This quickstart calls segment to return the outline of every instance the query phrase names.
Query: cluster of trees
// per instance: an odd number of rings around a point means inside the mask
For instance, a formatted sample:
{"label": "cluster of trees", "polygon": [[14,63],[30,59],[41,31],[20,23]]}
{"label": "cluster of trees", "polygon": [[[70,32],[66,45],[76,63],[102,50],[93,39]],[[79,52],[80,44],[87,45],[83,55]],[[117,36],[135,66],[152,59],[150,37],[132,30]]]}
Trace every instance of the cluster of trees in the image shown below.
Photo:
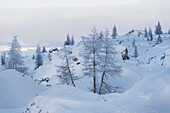
{"label": "cluster of trees", "polygon": [[159,35],[162,34],[163,34],[162,28],[160,22],[158,20],[158,23],[155,27],[155,34]]}
{"label": "cluster of trees", "polygon": [[67,35],[67,39],[64,43],[64,47],[66,45],[74,45],[75,43],[73,35],[70,41],[70,37],[68,33]]}
{"label": "cluster of trees", "polygon": [[[154,30],[155,35],[158,35],[158,40],[157,38],[156,44],[162,43],[161,34],[163,34],[162,28],[160,23],[158,20],[158,23],[155,27],[155,32]],[[147,39],[149,41],[153,41],[153,35],[152,30],[153,29],[149,28],[149,33],[145,27],[144,31],[144,35]]]}
{"label": "cluster of trees", "polygon": [[[118,35],[116,26],[114,25],[111,36],[107,28],[104,32],[102,30],[100,33],[94,28],[91,33],[87,36],[86,37],[82,36],[83,47],[80,53],[83,59],[83,71],[85,76],[88,76],[92,78],[93,88],[93,92],[96,93],[101,94],[110,93],[114,91],[114,89],[106,80],[110,77],[120,76],[121,72],[122,72],[121,67],[116,65],[114,58],[116,53],[115,51],[114,44],[114,40]],[[57,66],[58,70],[58,75],[61,79],[62,83],[71,84],[75,87],[76,87],[75,82],[73,82],[79,78],[74,74],[73,57],[71,53],[67,49],[66,45],[74,45],[75,43],[73,35],[70,41],[70,35],[68,33],[67,38],[67,39],[64,43],[64,47],[63,51],[62,61],[61,65]],[[2,65],[7,69],[14,69],[20,72],[25,72],[27,69],[24,64],[21,48],[21,46],[18,41],[16,36],[14,36],[12,41],[10,44],[10,49],[8,53],[2,53],[1,56],[1,65]],[[33,55],[32,59],[35,59],[35,69],[36,69],[43,65],[43,53],[44,53],[48,52],[47,51],[44,45],[41,51],[41,49],[40,45],[37,45],[36,52],[35,56]],[[156,44],[162,43],[161,34],[163,34],[162,29],[160,22],[158,22],[158,23],[155,27],[155,31],[154,33],[159,36],[158,37]],[[153,35],[152,30],[150,27],[148,32],[146,27],[144,30],[144,35],[147,39],[149,41],[153,41]],[[137,40],[133,39],[132,46],[134,49],[133,57],[138,57],[137,47],[136,45],[136,41]],[[129,58],[128,54],[128,50],[127,48],[121,53],[122,55],[122,59],[124,60],[128,60]],[[50,61],[52,60],[51,55],[49,52],[48,56]],[[170,30],[168,32],[170,35]]]}
{"label": "cluster of trees", "polygon": [[[43,46],[41,51],[41,46],[39,45],[37,45],[35,55],[34,57],[34,53],[32,59],[35,59],[35,69],[37,69],[41,66],[43,65],[43,53],[47,53],[46,47],[44,46]],[[52,60],[50,52],[48,54],[49,61],[51,61]]]}
{"label": "cluster of trees", "polygon": [[[83,59],[83,71],[85,76],[93,77],[92,78],[93,84],[93,89],[92,89],[94,93],[102,94],[114,92],[114,88],[107,82],[107,79],[110,77],[120,76],[121,71],[122,73],[121,67],[116,65],[115,62],[114,58],[116,53],[114,47],[113,39],[110,37],[113,37],[109,35],[109,31],[106,29],[105,33],[101,32],[99,34],[95,28],[92,31],[92,33],[86,37],[82,37],[83,45],[83,47],[80,53]],[[62,80],[63,81],[68,84],[71,83],[75,87],[74,79],[75,81],[77,78],[74,74],[74,70],[71,64],[72,64],[72,62],[71,58],[72,58],[69,53],[66,49],[66,47],[65,46],[63,58],[64,59],[61,66],[58,66],[58,71],[59,75]]]}
{"label": "cluster of trees", "polygon": [[17,36],[14,36],[12,42],[10,44],[10,49],[7,55],[4,53],[1,55],[1,65],[2,65],[7,69],[14,69],[18,71],[23,73],[26,72],[27,68],[24,66],[23,56],[22,55],[21,46],[18,41],[17,38]]}
{"label": "cluster of trees", "polygon": [[148,33],[147,28],[145,28],[144,31],[144,37],[146,37],[148,41],[153,41],[153,35],[152,30],[153,29],[149,28],[149,32]]}
{"label": "cluster of trees", "polygon": [[[6,54],[5,52],[1,54],[1,66],[2,64],[5,68],[6,69],[14,69],[18,71],[24,73],[22,72],[26,72],[27,68],[24,65],[23,57],[22,55],[21,46],[18,41],[17,38],[17,36],[14,36],[12,42],[10,44],[10,49],[8,53]],[[41,49],[40,45],[37,45],[35,56],[33,53],[32,59],[35,59],[35,69],[36,69],[43,65],[43,53],[46,53],[47,51],[44,45],[41,51]],[[70,42],[70,38],[69,35],[67,35],[67,41],[65,41],[65,45],[74,45],[74,39],[72,35],[72,38]],[[52,60],[50,52],[48,55],[49,59],[50,62]]]}
{"label": "cluster of trees", "polygon": [[[14,36],[9,48],[10,48],[9,52],[5,53],[4,51],[1,55],[1,65],[4,66],[5,69],[14,69],[22,73],[26,73],[27,68],[24,64],[23,58],[25,58],[22,55],[21,46],[18,41],[17,38],[17,36]],[[39,68],[42,64],[43,66],[43,58],[42,53],[46,53],[47,51],[44,45],[42,50],[41,52],[41,48],[40,45],[37,45],[36,54],[35,56],[33,55],[32,59],[35,59],[35,69]]]}
{"label": "cluster of trees", "polygon": [[94,28],[89,36],[85,37],[82,37],[83,45],[83,49],[81,52],[81,56],[83,57],[84,61],[83,65],[84,67],[83,71],[86,76],[89,76],[93,78],[93,92],[96,93],[100,94],[109,93],[113,92],[114,90],[111,85],[110,86],[107,82],[107,78],[111,77],[120,76],[121,71],[121,67],[116,65],[114,59],[116,52],[114,48],[114,44],[112,38],[110,38],[108,29],[103,33],[103,37],[100,37],[100,35],[95,28]]}
{"label": "cluster of trees", "polygon": [[150,27],[148,32],[146,27],[144,30],[144,37],[146,37],[148,41],[153,41],[153,36],[152,29]]}
{"label": "cluster of trees", "polygon": [[[115,27],[114,25],[112,34],[110,38],[109,36],[109,32],[107,29],[104,34],[102,31],[99,34],[95,28],[93,29],[91,34],[87,37],[82,37],[83,42],[84,46],[82,51],[81,52],[81,56],[83,57],[84,61],[83,66],[84,64],[84,68],[83,70],[85,75],[87,75],[91,77],[93,77],[93,92],[96,93],[102,94],[107,93],[109,93],[113,91],[113,88],[104,80],[109,76],[119,76],[121,71],[121,67],[115,65],[114,56],[117,53],[114,51],[114,47],[113,40],[111,40],[111,38],[112,36],[112,39],[115,39],[117,35],[118,35],[116,25]],[[73,82],[79,78],[74,74],[73,57],[70,51],[68,51],[66,45],[74,45],[74,39],[72,35],[72,39],[70,42],[70,37],[68,33],[67,37],[67,39],[64,43],[64,53],[62,56],[62,61],[61,65],[58,65],[57,68],[58,75],[60,78],[62,83],[71,84],[75,87],[76,87],[75,82]],[[100,85],[98,87],[97,84],[97,78],[99,78],[101,77]],[[96,76],[99,74],[100,77]],[[93,60],[93,64],[92,62]]]}

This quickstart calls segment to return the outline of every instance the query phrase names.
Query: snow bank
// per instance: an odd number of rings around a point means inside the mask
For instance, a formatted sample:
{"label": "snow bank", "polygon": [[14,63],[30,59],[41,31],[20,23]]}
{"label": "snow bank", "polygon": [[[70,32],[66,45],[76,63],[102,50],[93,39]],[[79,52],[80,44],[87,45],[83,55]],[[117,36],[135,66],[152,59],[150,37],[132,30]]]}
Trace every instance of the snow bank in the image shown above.
{"label": "snow bank", "polygon": [[30,103],[25,113],[36,113],[40,111],[43,113],[77,113],[132,113],[168,113],[168,111],[170,111],[169,105],[170,107],[170,97],[169,99],[170,91],[170,75],[169,77],[170,70],[166,69],[160,69],[163,71],[157,70],[159,71],[151,71],[147,74],[152,74],[152,75],[145,78],[138,82],[130,89],[124,93],[120,94],[113,94],[103,95],[101,96],[69,86],[63,85],[54,86],[47,90],[37,97],[31,102]]}
{"label": "snow bank", "polygon": [[[100,96],[93,93],[89,91],[90,84],[92,80],[87,77],[82,77],[83,74],[82,69],[82,60],[78,53],[81,49],[81,43],[69,48],[73,55],[78,58],[80,65],[75,64],[76,74],[82,78],[76,81],[76,89],[70,86],[62,85],[56,85],[58,79],[56,76],[56,65],[60,63],[59,56],[63,54],[61,50],[58,54],[52,54],[53,59],[50,63],[43,66],[37,70],[33,76],[36,78],[40,78],[49,77],[52,85],[49,89],[42,93],[38,96],[30,103],[25,111],[27,113],[35,113],[39,112],[44,113],[103,113],[169,113],[170,109],[170,97],[169,99],[170,91],[170,44],[170,35],[161,35],[163,43],[156,45],[154,44],[158,36],[154,35],[154,42],[148,42],[141,34],[141,37],[138,37],[136,31],[134,33],[129,35],[119,36],[115,39],[116,49],[118,53],[115,58],[118,65],[122,66],[123,72],[121,77],[114,79],[109,79],[110,84],[114,86],[118,86],[123,88],[123,92],[120,94],[114,93]],[[133,54],[132,41],[134,37],[136,40],[136,44],[138,48],[139,57],[135,58],[131,57]],[[128,48],[130,57],[130,60],[123,62],[121,58],[121,52],[126,48]],[[161,60],[163,53],[167,53],[165,59]],[[150,63],[147,61],[151,58]],[[162,61],[163,65],[161,66]],[[118,43],[121,42],[121,44]]]}
{"label": "snow bank", "polygon": [[[54,86],[40,95],[33,101],[29,104],[29,106],[25,112],[26,113],[36,113],[40,111],[43,113],[65,113],[105,113],[111,113],[115,107],[110,104],[107,104],[103,98],[96,94],[90,93],[91,92],[86,92],[76,88],[71,87],[71,86],[62,85],[60,86]],[[107,106],[107,110],[106,108]]]}
{"label": "snow bank", "polygon": [[33,81],[30,77],[23,77],[22,74],[14,70],[8,70],[0,72],[0,105],[0,109],[18,108],[20,108],[24,107],[38,94],[43,91],[44,91],[45,88],[41,85],[39,85]]}

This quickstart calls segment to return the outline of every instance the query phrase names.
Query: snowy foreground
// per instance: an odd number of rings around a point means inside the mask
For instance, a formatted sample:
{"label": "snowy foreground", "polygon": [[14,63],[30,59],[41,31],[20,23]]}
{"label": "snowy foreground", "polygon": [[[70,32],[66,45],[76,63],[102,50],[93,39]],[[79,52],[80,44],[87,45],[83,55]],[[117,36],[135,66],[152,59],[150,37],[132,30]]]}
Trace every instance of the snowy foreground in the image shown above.
{"label": "snowy foreground", "polygon": [[[85,77],[83,75],[81,62],[83,61],[79,55],[79,51],[81,51],[82,44],[81,42],[74,46],[68,47],[74,56],[79,59],[74,64],[76,71],[76,75],[82,78],[75,82],[76,88],[66,85],[60,84],[60,81],[56,74],[56,65],[59,65],[61,62],[60,56],[62,55],[62,51],[52,53],[52,61],[48,60],[47,54],[44,54],[44,64],[38,69],[34,72],[34,62],[35,62],[32,58],[33,51],[29,50],[24,52],[26,65],[29,67],[29,71],[30,75],[24,75],[13,70],[5,70],[5,72],[1,66],[0,69],[0,113],[67,113],[169,113],[170,109],[170,35],[166,34],[162,35],[163,42],[160,44],[154,46],[155,42],[149,42],[143,37],[138,37],[136,31],[130,35],[126,35],[120,36],[115,39],[116,48],[117,52],[116,60],[118,65],[122,66],[122,70],[121,77],[109,78],[109,81],[113,86],[121,88],[115,93],[101,95],[95,94],[90,91],[88,87],[92,87],[89,82],[93,82],[91,78]],[[129,61],[122,61],[120,53],[127,47],[129,51],[130,56],[133,54],[132,41],[134,37],[138,48],[139,57],[135,58],[131,57]],[[165,52],[166,56],[163,60],[161,58]],[[50,81],[41,81],[48,77]],[[154,40],[156,40],[157,36],[154,36]],[[119,44],[120,40],[123,43]],[[80,62],[80,64],[76,63]]]}
{"label": "snowy foreground", "polygon": [[1,90],[0,97],[0,113],[18,113],[18,111],[24,110],[25,107],[28,103],[30,101],[34,98],[35,98],[37,94],[38,94],[46,89],[44,86],[40,85],[39,85],[33,81],[30,77],[23,77],[23,75],[22,74],[17,72],[14,70],[6,70],[8,71],[4,71],[0,72],[0,92]]}

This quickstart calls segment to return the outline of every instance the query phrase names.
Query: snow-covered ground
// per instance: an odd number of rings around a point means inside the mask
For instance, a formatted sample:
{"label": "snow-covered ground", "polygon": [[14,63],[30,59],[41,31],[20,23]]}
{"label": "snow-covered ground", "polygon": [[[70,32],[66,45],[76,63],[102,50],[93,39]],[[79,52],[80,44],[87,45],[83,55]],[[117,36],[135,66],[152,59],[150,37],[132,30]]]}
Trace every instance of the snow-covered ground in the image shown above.
{"label": "snow-covered ground", "polygon": [[[169,113],[170,109],[170,97],[169,99],[170,91],[170,34],[165,34],[161,35],[163,42],[160,44],[155,45],[157,37],[158,36],[154,35],[154,41],[147,41],[145,37],[141,36],[137,36],[139,31],[135,30],[133,34],[118,36],[115,40],[115,47],[117,52],[118,52],[115,58],[117,62],[116,64],[122,67],[123,72],[121,73],[121,77],[109,78],[110,84],[115,87],[119,87],[119,93],[114,93],[110,94],[102,95],[93,94],[89,89],[91,86],[92,79],[87,77],[83,77],[82,67],[82,59],[79,54],[81,50],[82,46],[82,42],[72,46],[67,47],[75,58],[78,58],[78,60],[74,62],[75,73],[80,79],[75,82],[76,88],[69,86],[61,84],[59,79],[57,75],[57,68],[56,66],[61,64],[61,57],[63,53],[62,49],[58,52],[56,51],[52,53],[52,61],[48,61],[48,53],[44,53],[43,57],[44,59],[44,63],[41,67],[34,71],[35,61],[32,57],[35,50],[24,51],[25,61],[27,67],[29,67],[28,73],[31,75],[24,77],[19,73],[13,70],[9,70],[3,71],[1,65],[0,68],[1,69],[0,76],[0,88],[1,92],[0,97],[0,113],[6,113],[10,112],[14,113],[18,110],[27,113],[57,113],[55,112],[64,113],[131,113]],[[129,51],[130,60],[124,62],[121,57],[121,53],[126,47]],[[135,58],[131,56],[133,56],[134,49],[132,46],[132,42],[135,38],[138,51],[139,57]],[[41,81],[48,78],[50,81]],[[12,102],[9,100],[14,99]],[[164,56],[165,54],[165,58],[161,58]],[[15,111],[10,111],[12,109]],[[33,78],[29,77],[32,76]]]}
{"label": "snow-covered ground", "polygon": [[[0,72],[0,107],[0,113],[12,112],[14,113],[16,110],[16,113],[19,111],[23,110],[27,104],[41,92],[45,90],[47,88],[40,84],[38,84],[31,79],[32,78],[27,76],[23,77],[23,74],[16,72],[18,71],[12,70],[7,70],[5,71]],[[15,111],[12,111],[13,110]]]}
{"label": "snow-covered ground", "polygon": [[[170,92],[170,77],[169,75],[170,71],[168,68],[164,68],[156,67],[157,71],[153,70],[147,73],[147,77],[143,78],[143,79],[136,83],[128,90],[124,93],[120,94],[109,94],[101,96],[69,86],[61,85],[57,85],[53,86],[48,90],[44,92],[36,98],[29,104],[28,109],[26,113],[32,112],[30,113],[37,113],[40,111],[43,113],[57,113],[55,112],[64,113],[118,113],[168,113],[169,110],[170,100],[169,96]],[[146,67],[140,67],[143,68],[148,68]]]}

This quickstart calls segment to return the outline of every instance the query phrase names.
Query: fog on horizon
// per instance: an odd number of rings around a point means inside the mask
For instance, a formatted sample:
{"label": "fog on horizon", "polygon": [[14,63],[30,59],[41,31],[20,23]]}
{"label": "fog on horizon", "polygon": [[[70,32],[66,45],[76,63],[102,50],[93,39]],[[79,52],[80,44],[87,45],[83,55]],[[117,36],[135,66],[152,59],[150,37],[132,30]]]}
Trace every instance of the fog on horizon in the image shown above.
{"label": "fog on horizon", "polygon": [[4,1],[0,1],[0,45],[7,45],[11,41],[13,36],[18,35],[18,38],[22,46],[35,46],[39,44],[47,46],[62,46],[65,40],[68,33],[74,36],[76,42],[80,41],[82,35],[88,35],[94,26],[100,31],[108,27],[111,32],[113,26],[116,25],[120,35],[125,33],[132,29],[138,29],[143,30],[146,26],[147,28],[151,27],[154,32],[154,28],[158,21],[160,21],[164,32],[167,32],[170,27],[170,6],[169,8],[170,0],[85,0],[62,0],[64,1],[54,0],[49,1],[43,0],[31,0],[27,1],[21,0],[15,0],[15,2],[10,0],[6,0]]}

